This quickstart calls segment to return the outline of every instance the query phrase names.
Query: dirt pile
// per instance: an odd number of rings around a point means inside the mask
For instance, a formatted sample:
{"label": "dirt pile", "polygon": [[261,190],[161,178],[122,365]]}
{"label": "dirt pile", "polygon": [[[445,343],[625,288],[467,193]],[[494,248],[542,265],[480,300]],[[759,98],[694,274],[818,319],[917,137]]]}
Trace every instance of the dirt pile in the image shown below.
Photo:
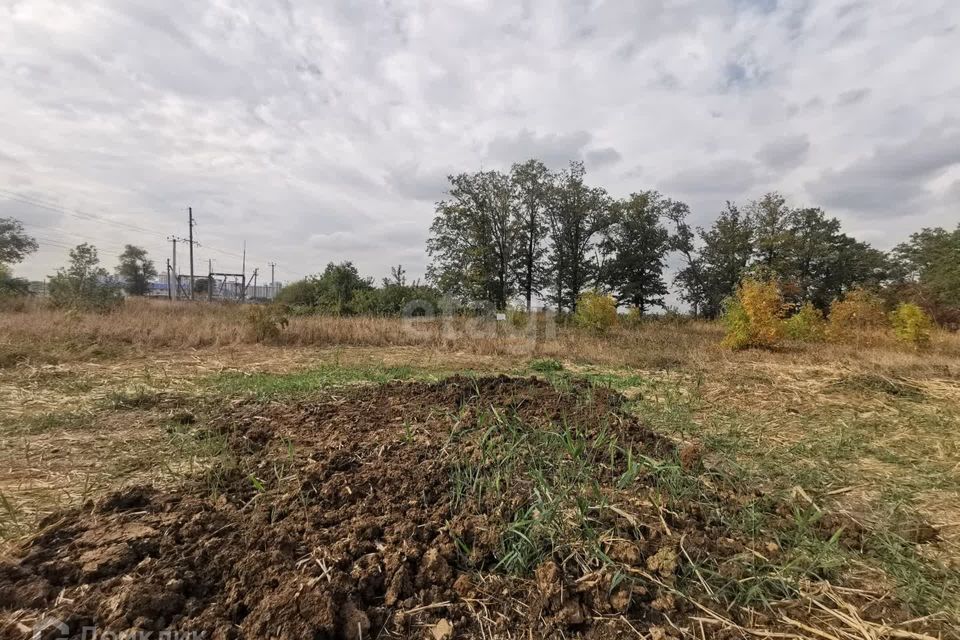
{"label": "dirt pile", "polygon": [[674,590],[679,581],[695,579],[680,565],[750,554],[758,544],[767,555],[777,553],[774,544],[731,537],[712,508],[697,501],[699,451],[681,451],[620,409],[622,398],[611,391],[576,385],[561,390],[542,380],[453,378],[439,383],[399,383],[345,390],[307,403],[236,403],[206,427],[225,437],[230,452],[224,462],[170,493],[139,486],[56,518],[12,560],[0,564],[0,614],[11,621],[1,629],[9,637],[28,637],[37,620],[52,615],[79,637],[85,626],[116,633],[167,630],[209,638],[270,637],[292,638],[463,637],[577,635],[607,637],[649,628],[661,634],[697,611]]}

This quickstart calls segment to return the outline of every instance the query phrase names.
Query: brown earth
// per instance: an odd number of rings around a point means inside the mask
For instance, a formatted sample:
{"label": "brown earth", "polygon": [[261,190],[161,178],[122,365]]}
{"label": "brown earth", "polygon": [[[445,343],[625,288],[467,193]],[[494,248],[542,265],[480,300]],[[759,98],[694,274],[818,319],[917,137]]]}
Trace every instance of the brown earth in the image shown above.
{"label": "brown earth", "polygon": [[[208,472],[188,479],[178,492],[135,487],[48,519],[41,533],[0,566],[0,637],[29,637],[36,622],[48,614],[67,623],[73,635],[90,626],[114,632],[177,630],[218,638],[524,637],[573,636],[603,638],[648,631],[654,637],[675,637],[704,613],[676,588],[687,580],[686,593],[696,593],[698,581],[689,568],[709,560],[735,574],[745,555],[779,553],[772,541],[739,537],[721,525],[715,509],[690,495],[682,504],[671,500],[648,471],[622,483],[629,456],[643,456],[694,474],[703,469],[699,447],[679,450],[620,408],[622,397],[612,391],[575,384],[563,391],[542,380],[499,377],[475,379],[455,377],[439,383],[399,383],[351,389],[296,403],[236,402],[205,427],[225,436],[231,458]],[[527,574],[503,571],[509,537],[536,490],[536,461],[489,454],[526,441],[526,433],[560,433],[560,424],[573,426],[584,442],[607,443],[590,485],[571,484],[577,493],[557,516],[554,530],[570,538],[529,540],[542,553]],[[705,480],[700,487],[733,509],[758,495],[722,493]],[[487,480],[502,478],[504,484],[467,487],[454,479],[471,470]],[[576,449],[553,468],[560,475],[579,457],[598,453]],[[741,637],[730,632],[715,632],[709,637]],[[543,512],[532,511],[531,519],[547,519]],[[582,505],[583,522],[571,511]]]}

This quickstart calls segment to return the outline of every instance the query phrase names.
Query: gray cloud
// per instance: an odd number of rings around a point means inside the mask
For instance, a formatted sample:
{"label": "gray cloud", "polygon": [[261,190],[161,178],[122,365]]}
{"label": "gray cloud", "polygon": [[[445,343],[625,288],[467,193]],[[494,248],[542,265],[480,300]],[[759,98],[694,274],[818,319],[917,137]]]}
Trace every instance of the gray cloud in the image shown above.
{"label": "gray cloud", "polygon": [[820,204],[842,208],[861,216],[898,216],[912,213],[918,202],[930,195],[926,182],[951,165],[960,164],[960,129],[949,130],[929,129],[913,139],[894,145],[877,147],[872,154],[861,158],[840,169],[827,169],[819,178],[807,184],[807,189]]}
{"label": "gray cloud", "polygon": [[588,166],[597,168],[610,165],[615,164],[622,159],[622,155],[613,147],[606,147],[604,148],[590,150],[585,153],[584,158]]}
{"label": "gray cloud", "polygon": [[769,167],[778,170],[785,170],[794,168],[801,164],[807,156],[810,148],[810,143],[807,134],[798,134],[800,135],[787,136],[774,140],[766,144],[757,152],[756,157],[760,162]]}
{"label": "gray cloud", "polygon": [[738,159],[729,159],[684,169],[663,181],[662,186],[666,191],[696,197],[710,196],[719,198],[728,197],[735,197],[748,191],[757,183],[756,167],[752,164]]}
{"label": "gray cloud", "polygon": [[487,156],[493,160],[508,164],[523,161],[530,158],[538,158],[548,166],[554,168],[562,167],[572,160],[580,159],[583,149],[590,143],[592,136],[589,132],[581,130],[566,134],[549,134],[539,135],[527,129],[523,129],[513,136],[498,136],[491,141],[487,148]]}
{"label": "gray cloud", "polygon": [[868,87],[846,91],[838,95],[836,102],[836,106],[847,106],[856,104],[867,98],[870,94],[871,91]]}
{"label": "gray cloud", "polygon": [[405,165],[389,169],[387,180],[398,195],[416,200],[435,202],[443,198],[449,186],[448,175],[453,171],[422,171],[417,165]]}
{"label": "gray cloud", "polygon": [[330,1],[200,3],[172,0],[159,9],[147,1],[92,0],[64,9],[36,0],[0,6],[0,102],[4,107],[0,188],[43,198],[63,208],[97,213],[98,218],[61,215],[0,197],[5,214],[19,216],[51,240],[17,269],[34,278],[50,273],[65,260],[64,245],[95,237],[105,257],[127,242],[143,244],[162,265],[169,252],[168,235],[185,235],[185,207],[194,206],[202,244],[196,260],[238,269],[244,239],[252,266],[278,261],[280,279],[315,272],[329,259],[353,259],[363,272],[378,276],[402,260],[413,278],[424,274],[423,242],[447,173],[499,167],[536,156],[557,169],[578,158],[586,161],[590,180],[618,196],[649,187],[690,202],[697,221],[708,221],[728,199],[748,198],[775,187],[795,201],[834,207],[846,222],[887,247],[906,234],[890,212],[923,209],[923,224],[954,224],[955,213],[946,204],[944,168],[955,160],[960,81],[946,61],[960,56],[960,4],[936,0],[922,10],[905,10],[894,0],[838,7],[826,0],[738,0],[705,4],[694,0],[590,3],[579,0],[532,0],[511,4]]}

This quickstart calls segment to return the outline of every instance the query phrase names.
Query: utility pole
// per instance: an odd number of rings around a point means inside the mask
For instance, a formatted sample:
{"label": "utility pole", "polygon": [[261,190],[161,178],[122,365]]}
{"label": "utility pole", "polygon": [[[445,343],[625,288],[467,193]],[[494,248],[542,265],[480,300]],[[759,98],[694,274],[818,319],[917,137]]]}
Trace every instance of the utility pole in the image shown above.
{"label": "utility pole", "polygon": [[244,280],[241,296],[241,300],[244,300],[246,297],[246,291],[251,281],[255,283],[257,278],[258,269],[255,268],[252,275],[251,280]]}
{"label": "utility pole", "polygon": [[212,263],[212,259],[208,259],[208,277],[207,281],[208,295],[208,302],[212,302],[213,294],[213,280]]}
{"label": "utility pole", "polygon": [[194,244],[193,239],[193,233],[194,221],[192,213],[192,207],[188,207],[189,225],[189,244],[190,266],[190,299],[194,300],[194,267],[193,248]]}
{"label": "utility pole", "polygon": [[246,243],[244,240],[243,246],[242,269],[242,275],[243,285],[240,299],[241,301],[245,300],[246,294],[247,282],[245,274],[245,265],[246,247]]}
{"label": "utility pole", "polygon": [[172,243],[172,258],[173,256],[172,265],[173,275],[177,282],[176,298],[179,299],[179,279],[177,275],[177,262],[176,258],[177,256],[176,247],[178,238],[174,236],[169,236],[168,238]]}
{"label": "utility pole", "polygon": [[171,263],[168,257],[166,266],[168,289],[168,297],[172,302],[173,298],[173,293],[171,275]]}
{"label": "utility pole", "polygon": [[275,298],[275,270],[276,262],[268,262],[271,269],[271,279],[270,292],[271,290],[270,298],[271,300]]}

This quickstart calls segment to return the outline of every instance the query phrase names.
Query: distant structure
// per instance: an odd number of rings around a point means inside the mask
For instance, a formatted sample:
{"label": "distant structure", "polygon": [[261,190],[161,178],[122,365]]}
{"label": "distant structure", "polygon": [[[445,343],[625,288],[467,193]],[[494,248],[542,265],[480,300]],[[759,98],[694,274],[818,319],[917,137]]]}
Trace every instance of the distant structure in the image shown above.
{"label": "distant structure", "polygon": [[[239,282],[214,282],[212,294],[208,296],[206,288],[206,278],[195,277],[197,284],[197,295],[196,300],[202,302],[211,299],[215,301],[254,302],[273,300],[283,288],[284,284],[280,282],[247,286],[245,300],[241,295],[241,286]],[[145,297],[169,299],[168,283],[164,277],[148,283],[148,291]],[[49,296],[49,289],[47,281],[30,281],[29,290],[31,294],[41,297]],[[189,276],[181,276],[181,287],[189,291]],[[188,296],[181,296],[181,299],[189,299]],[[203,285],[199,284],[202,279]]]}

